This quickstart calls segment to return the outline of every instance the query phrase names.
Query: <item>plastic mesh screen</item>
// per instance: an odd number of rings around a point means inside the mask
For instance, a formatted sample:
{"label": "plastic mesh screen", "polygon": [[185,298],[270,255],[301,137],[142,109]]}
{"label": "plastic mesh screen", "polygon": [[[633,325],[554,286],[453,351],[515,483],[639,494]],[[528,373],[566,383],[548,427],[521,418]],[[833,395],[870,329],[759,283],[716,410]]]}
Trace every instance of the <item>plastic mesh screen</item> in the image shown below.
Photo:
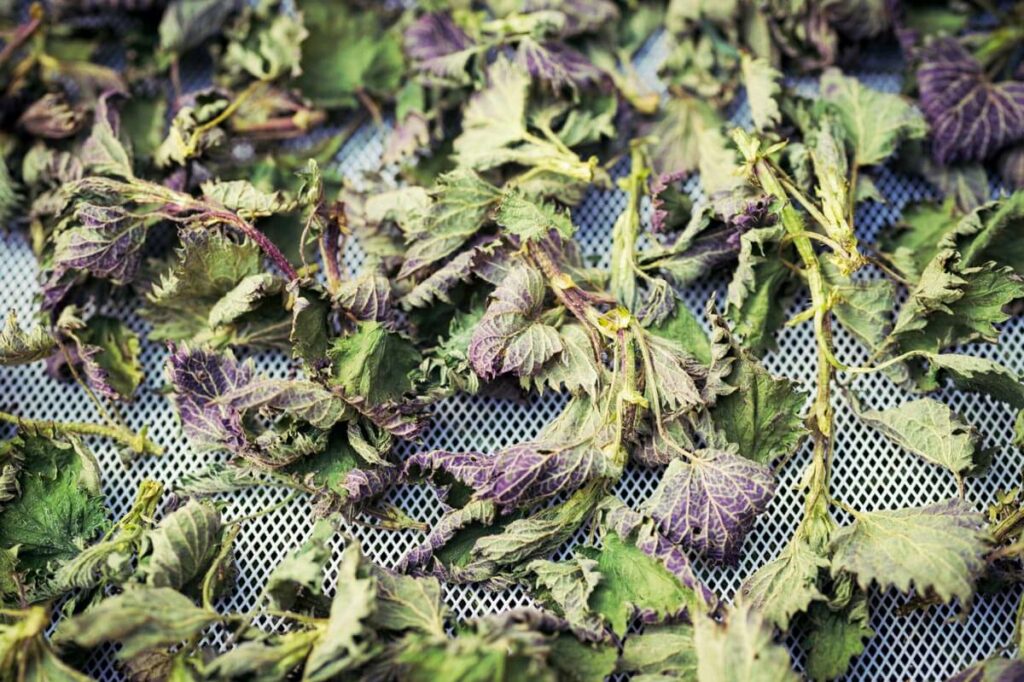
{"label": "plastic mesh screen", "polygon": [[[1009,643],[1019,594],[980,595],[965,622],[957,621],[954,607],[933,608],[927,612],[898,617],[897,610],[907,597],[873,591],[871,624],[876,633],[846,679],[940,680]],[[861,424],[845,405],[837,401],[835,462],[833,491],[839,499],[865,510],[923,505],[956,495],[956,486],[950,475],[897,448]],[[193,454],[184,439],[169,402],[160,393],[166,349],[147,342],[142,356],[147,378],[135,402],[123,411],[133,429],[148,425],[152,438],[166,447],[163,457],[141,459],[126,469],[108,441],[91,442],[104,472],[104,487],[112,514],[118,516],[129,508],[140,480],[151,477],[171,488],[181,475],[205,465],[211,456]],[[402,445],[400,456],[421,447],[490,451],[532,436],[559,411],[564,399],[554,395],[520,402],[458,396],[436,405],[433,426],[421,445]],[[233,596],[220,607],[241,612],[254,607],[269,572],[287,552],[305,539],[313,525],[308,500],[300,499],[272,513],[245,524],[235,544],[240,572]],[[802,494],[795,489],[800,474],[811,458],[807,447],[784,466],[776,497],[747,540],[742,560],[734,568],[697,563],[697,572],[713,590],[729,599],[752,571],[775,557],[793,533],[802,511]],[[0,369],[0,408],[34,418],[98,420],[99,416],[79,387],[54,381],[40,364]],[[15,308],[25,320],[36,310],[37,268],[25,236],[16,233],[0,235],[0,310]],[[583,251],[607,265],[611,226],[626,200],[619,191],[591,191],[573,213]],[[870,242],[879,230],[896,221],[906,203],[931,196],[928,186],[883,168],[875,177],[887,204],[867,204],[857,215],[861,239]],[[813,334],[809,324],[784,329],[778,340],[779,349],[765,360],[773,372],[813,385],[815,360]],[[1005,406],[978,395],[949,391],[938,397],[963,414],[996,444],[1009,442],[1014,414]],[[530,603],[522,589],[492,591],[468,586],[448,586],[444,598],[458,618],[468,618]],[[1021,474],[1018,451],[1001,445],[990,470],[983,478],[967,480],[967,498],[980,510],[993,501],[997,491],[1017,485]],[[352,524],[345,531],[360,540],[369,558],[391,567],[419,539],[418,531],[382,531]],[[366,126],[341,151],[338,162],[348,177],[377,166],[386,132]],[[1018,371],[1024,371],[1024,322],[1017,320],[1006,326],[1001,345],[972,348],[971,352],[997,359]],[[408,486],[392,491],[390,500],[416,519],[433,524],[441,514],[436,498],[428,488]],[[281,489],[256,488],[223,498],[229,504],[224,516],[231,520],[265,508],[286,497]],[[854,385],[859,394],[871,407],[889,407],[907,396],[884,376],[870,375]],[[659,471],[629,469],[614,491],[626,502],[636,506],[653,491]],[[869,86],[895,92],[901,81],[888,58],[868,62],[860,76]],[[122,679],[109,648],[94,652],[87,671],[100,680]],[[724,290],[725,274],[685,291],[685,302],[699,313],[711,292]],[[293,368],[284,354],[266,353],[256,356],[260,370],[281,376]],[[133,302],[111,302],[109,310],[145,336],[146,324],[131,314]],[[840,330],[836,339],[842,360],[865,360],[854,340]],[[657,41],[640,62],[652,74],[660,56]],[[350,269],[357,269],[361,256],[357,244],[348,253]],[[803,662],[799,645],[793,636],[789,643],[798,666]],[[225,632],[211,631],[209,643],[224,646]],[[749,112],[740,104],[733,119],[743,123]],[[793,81],[800,90],[813,91],[813,81]],[[686,184],[693,197],[700,198],[696,179]]]}

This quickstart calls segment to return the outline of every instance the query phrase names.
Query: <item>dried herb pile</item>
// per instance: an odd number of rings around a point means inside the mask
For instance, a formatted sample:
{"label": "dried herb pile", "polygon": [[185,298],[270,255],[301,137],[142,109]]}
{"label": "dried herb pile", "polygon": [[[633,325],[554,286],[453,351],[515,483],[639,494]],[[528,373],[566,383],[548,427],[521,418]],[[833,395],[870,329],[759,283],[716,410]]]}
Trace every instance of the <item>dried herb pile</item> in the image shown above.
{"label": "dried herb pile", "polygon": [[[975,342],[994,343],[1024,297],[1024,180],[1024,3],[801,0],[424,2],[412,7],[327,0],[57,0],[44,4],[0,1],[0,219],[27,238],[38,260],[41,288],[35,320],[8,314],[0,332],[0,366],[45,362],[52,381],[75,381],[99,409],[97,424],[30,418],[0,396],[6,439],[0,445],[0,680],[81,680],[90,651],[112,642],[123,674],[136,680],[601,680],[615,672],[646,680],[836,679],[871,638],[869,592],[896,587],[916,610],[954,601],[966,613],[978,591],[1017,590],[1024,553],[1024,494],[1012,489],[984,509],[964,500],[964,482],[1024,441],[1024,417],[1015,442],[996,447],[934,394],[948,385],[1024,410],[1024,383],[1013,369],[972,353]],[[866,511],[833,496],[834,409],[841,401],[902,451],[947,470],[962,494],[921,507]],[[162,453],[162,445],[120,418],[144,380],[142,345],[166,345],[165,390],[201,470],[174,481],[144,481],[125,516],[111,518],[88,439],[110,439],[130,462]],[[286,487],[319,518],[308,539],[274,568],[252,611],[225,609],[236,573],[234,540],[246,522],[227,513],[223,494],[262,486]],[[433,406],[458,393],[506,400],[559,393],[565,407],[533,439],[489,452],[429,451],[416,445],[432,424]],[[789,543],[726,601],[706,586],[694,561],[733,564],[800,447],[813,453],[800,478],[804,512]],[[375,566],[348,533],[355,523],[402,530],[424,526],[388,500],[396,486],[429,486],[445,513],[422,532],[397,566]],[[885,199],[875,182],[882,168],[925,179],[942,199],[907,206],[899,222],[866,241],[858,208]],[[577,243],[573,212],[589,190],[624,192],[605,269]],[[522,586],[536,605],[457,623],[444,603],[445,585]],[[818,375],[809,385],[774,375],[762,363],[785,325],[813,328]],[[380,168],[346,180],[334,160],[361,125],[387,130]],[[903,67],[902,93],[874,91],[852,75],[857,65],[880,54]],[[652,496],[632,508],[613,494],[625,470],[640,467],[659,472]],[[857,378],[879,372],[909,397],[883,410],[858,393]],[[1024,662],[996,655],[953,679],[1020,679]],[[286,377],[264,375],[252,355],[262,349],[289,355],[295,370]],[[702,310],[690,310],[679,294],[703,280],[721,284]],[[636,67],[637,57],[653,48],[665,53],[655,81]],[[108,310],[124,302],[146,322],[142,335]],[[855,358],[835,348],[839,328],[863,346]],[[787,632],[802,643],[801,672],[780,642]],[[228,631],[226,650],[204,636]],[[682,190],[697,175],[700,198]]]}

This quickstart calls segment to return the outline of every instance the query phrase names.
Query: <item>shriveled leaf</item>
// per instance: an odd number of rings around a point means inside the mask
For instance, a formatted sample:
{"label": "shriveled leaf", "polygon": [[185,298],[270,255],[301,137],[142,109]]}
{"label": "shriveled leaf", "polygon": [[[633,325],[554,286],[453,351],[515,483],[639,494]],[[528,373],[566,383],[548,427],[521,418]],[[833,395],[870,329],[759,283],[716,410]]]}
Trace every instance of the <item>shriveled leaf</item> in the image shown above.
{"label": "shriveled leaf", "polygon": [[137,587],[115,596],[109,597],[88,611],[61,622],[54,639],[59,642],[72,642],[80,647],[93,648],[105,642],[121,643],[118,659],[127,660],[146,650],[173,646],[199,633],[206,627],[218,621],[220,617],[215,613],[196,606],[191,600],[171,588],[163,587]]}
{"label": "shriveled leaf", "polygon": [[1005,366],[989,359],[975,356],[958,354],[933,354],[926,356],[934,369],[948,373],[960,390],[983,392],[1018,409],[1024,409],[1024,386],[1019,375]]}
{"label": "shriveled leaf", "polygon": [[193,500],[181,508],[167,515],[149,534],[152,551],[143,569],[147,585],[158,588],[163,587],[181,589],[201,574],[218,552],[223,534],[223,526],[219,511],[210,502]]}
{"label": "shriveled leaf", "polygon": [[628,672],[657,679],[661,676],[667,679],[695,679],[697,670],[697,653],[695,649],[693,627],[685,624],[646,627],[642,634],[631,634],[625,641],[622,653],[616,667],[617,672]]}
{"label": "shriveled leaf", "polygon": [[762,131],[770,129],[782,119],[777,99],[781,89],[779,85],[781,74],[765,58],[756,58],[744,53],[741,57],[741,65],[744,84],[746,88],[748,100],[756,129]]}
{"label": "shriveled leaf", "polygon": [[304,593],[314,595],[321,595],[327,564],[331,557],[331,548],[329,542],[334,536],[336,531],[334,523],[329,519],[321,519],[316,522],[307,541],[293,550],[275,567],[267,581],[265,589],[276,609],[290,609],[298,596]]}
{"label": "shriveled leaf", "polygon": [[775,559],[761,567],[742,584],[741,591],[744,599],[768,621],[782,630],[787,631],[792,618],[798,614],[806,612],[812,603],[827,599],[819,589],[819,578],[823,568],[829,568],[829,560],[818,554],[801,538],[794,538]]}
{"label": "shriveled leaf", "polygon": [[784,299],[782,292],[791,275],[776,255],[783,232],[782,227],[768,227],[749,230],[741,237],[739,263],[728,288],[726,316],[733,325],[736,334],[747,348],[757,355],[774,346],[773,334],[784,323],[786,306],[779,302]]}
{"label": "shriveled leaf", "polygon": [[43,326],[39,325],[28,331],[22,329],[19,323],[16,311],[10,310],[7,315],[4,325],[0,333],[0,365],[7,366],[25,364],[49,357],[56,349],[56,343],[48,331]]}

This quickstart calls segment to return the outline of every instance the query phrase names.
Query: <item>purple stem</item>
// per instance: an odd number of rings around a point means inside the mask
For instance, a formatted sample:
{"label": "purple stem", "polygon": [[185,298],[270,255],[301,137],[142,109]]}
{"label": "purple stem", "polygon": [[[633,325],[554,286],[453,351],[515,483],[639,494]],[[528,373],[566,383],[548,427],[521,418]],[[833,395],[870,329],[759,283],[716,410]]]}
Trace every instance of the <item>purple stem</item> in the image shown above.
{"label": "purple stem", "polygon": [[209,215],[234,226],[258,245],[263,252],[270,258],[285,275],[290,282],[298,279],[298,273],[280,250],[267,236],[243,219],[230,211],[210,211]]}

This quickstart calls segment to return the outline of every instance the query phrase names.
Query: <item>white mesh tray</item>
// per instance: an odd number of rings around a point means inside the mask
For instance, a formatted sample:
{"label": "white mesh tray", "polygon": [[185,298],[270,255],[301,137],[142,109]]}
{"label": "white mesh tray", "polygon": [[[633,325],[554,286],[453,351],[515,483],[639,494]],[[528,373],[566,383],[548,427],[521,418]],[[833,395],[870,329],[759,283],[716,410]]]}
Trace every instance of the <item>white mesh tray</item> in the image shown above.
{"label": "white mesh tray", "polygon": [[[846,676],[848,680],[941,680],[1010,643],[1019,591],[978,597],[969,616],[961,622],[952,606],[900,616],[895,612],[906,596],[872,591],[870,623],[876,634]],[[903,451],[860,423],[843,403],[837,402],[833,492],[839,499],[866,510],[923,505],[956,495],[956,486],[949,474]],[[145,341],[142,358],[147,377],[135,401],[123,413],[132,429],[148,425],[151,437],[166,448],[164,456],[139,459],[126,471],[109,441],[94,440],[91,444],[102,466],[107,502],[115,518],[127,510],[142,479],[156,479],[170,489],[182,474],[200,469],[213,456],[190,451],[169,403],[160,392],[167,349]],[[560,410],[563,400],[557,396],[520,402],[457,396],[434,407],[434,424],[421,447],[489,451],[533,436]],[[241,612],[253,607],[272,566],[306,538],[313,524],[308,502],[301,498],[272,513],[245,524],[235,543],[240,572],[236,590],[220,607]],[[696,573],[718,594],[730,599],[745,577],[776,556],[791,536],[802,514],[803,497],[795,486],[811,455],[807,446],[782,469],[777,495],[746,541],[741,561],[734,567],[718,567],[697,561]],[[967,480],[967,499],[981,511],[994,500],[997,491],[1018,485],[1021,473],[1020,454],[1009,443],[1014,415],[1006,406],[979,395],[948,391],[938,397],[963,414],[988,438],[987,446],[999,444],[991,471],[984,478]],[[67,420],[98,420],[100,416],[77,385],[60,383],[46,375],[41,362],[25,367],[0,368],[0,408],[28,417]],[[12,307],[27,321],[35,313],[38,289],[36,262],[23,233],[0,234],[0,312]],[[856,215],[860,238],[871,243],[878,231],[895,222],[906,203],[935,196],[925,184],[882,169],[875,178],[887,204],[868,204]],[[598,256],[606,267],[611,227],[625,203],[625,194],[619,191],[592,191],[572,214],[584,252]],[[778,351],[765,358],[771,371],[813,386],[815,360],[813,332],[808,324],[786,329],[780,334]],[[524,591],[516,588],[498,592],[467,586],[448,586],[444,597],[457,618],[468,618],[530,603]],[[370,559],[391,567],[422,536],[416,531],[387,532],[354,525],[345,530],[360,541]],[[378,164],[386,132],[365,126],[343,147],[338,160],[343,171],[351,177]],[[995,359],[1024,373],[1024,322],[1018,319],[1007,324],[999,346],[980,346],[969,351]],[[433,523],[441,516],[437,501],[427,487],[405,486],[393,492],[390,500],[421,521]],[[226,519],[238,518],[274,504],[287,496],[284,490],[254,488],[227,497]],[[856,384],[860,394],[872,407],[885,407],[906,399],[906,394],[881,375],[870,375]],[[629,505],[638,505],[653,491],[658,472],[629,469],[614,492]],[[86,671],[103,682],[122,679],[109,646],[94,652]],[[857,74],[869,87],[898,91],[901,80],[888,59],[874,71]],[[725,278],[688,289],[684,300],[699,314],[712,290],[723,289]],[[264,353],[256,356],[260,370],[281,376],[293,368],[284,354]],[[865,360],[855,342],[839,329],[836,340],[841,359]],[[144,336],[148,325],[130,314],[133,305],[108,311],[126,320]],[[641,62],[648,74],[660,56],[657,42]],[[797,666],[802,666],[802,651],[792,636],[788,642]],[[356,269],[362,257],[356,245],[348,254],[350,268]],[[213,631],[208,641],[223,646],[225,633]],[[749,117],[745,106],[739,106],[733,120],[740,122]],[[698,183],[691,179],[686,188],[698,198]],[[336,578],[337,551],[329,575],[331,586]],[[793,84],[813,92],[813,80]],[[420,446],[405,444],[398,454],[414,451]]]}

